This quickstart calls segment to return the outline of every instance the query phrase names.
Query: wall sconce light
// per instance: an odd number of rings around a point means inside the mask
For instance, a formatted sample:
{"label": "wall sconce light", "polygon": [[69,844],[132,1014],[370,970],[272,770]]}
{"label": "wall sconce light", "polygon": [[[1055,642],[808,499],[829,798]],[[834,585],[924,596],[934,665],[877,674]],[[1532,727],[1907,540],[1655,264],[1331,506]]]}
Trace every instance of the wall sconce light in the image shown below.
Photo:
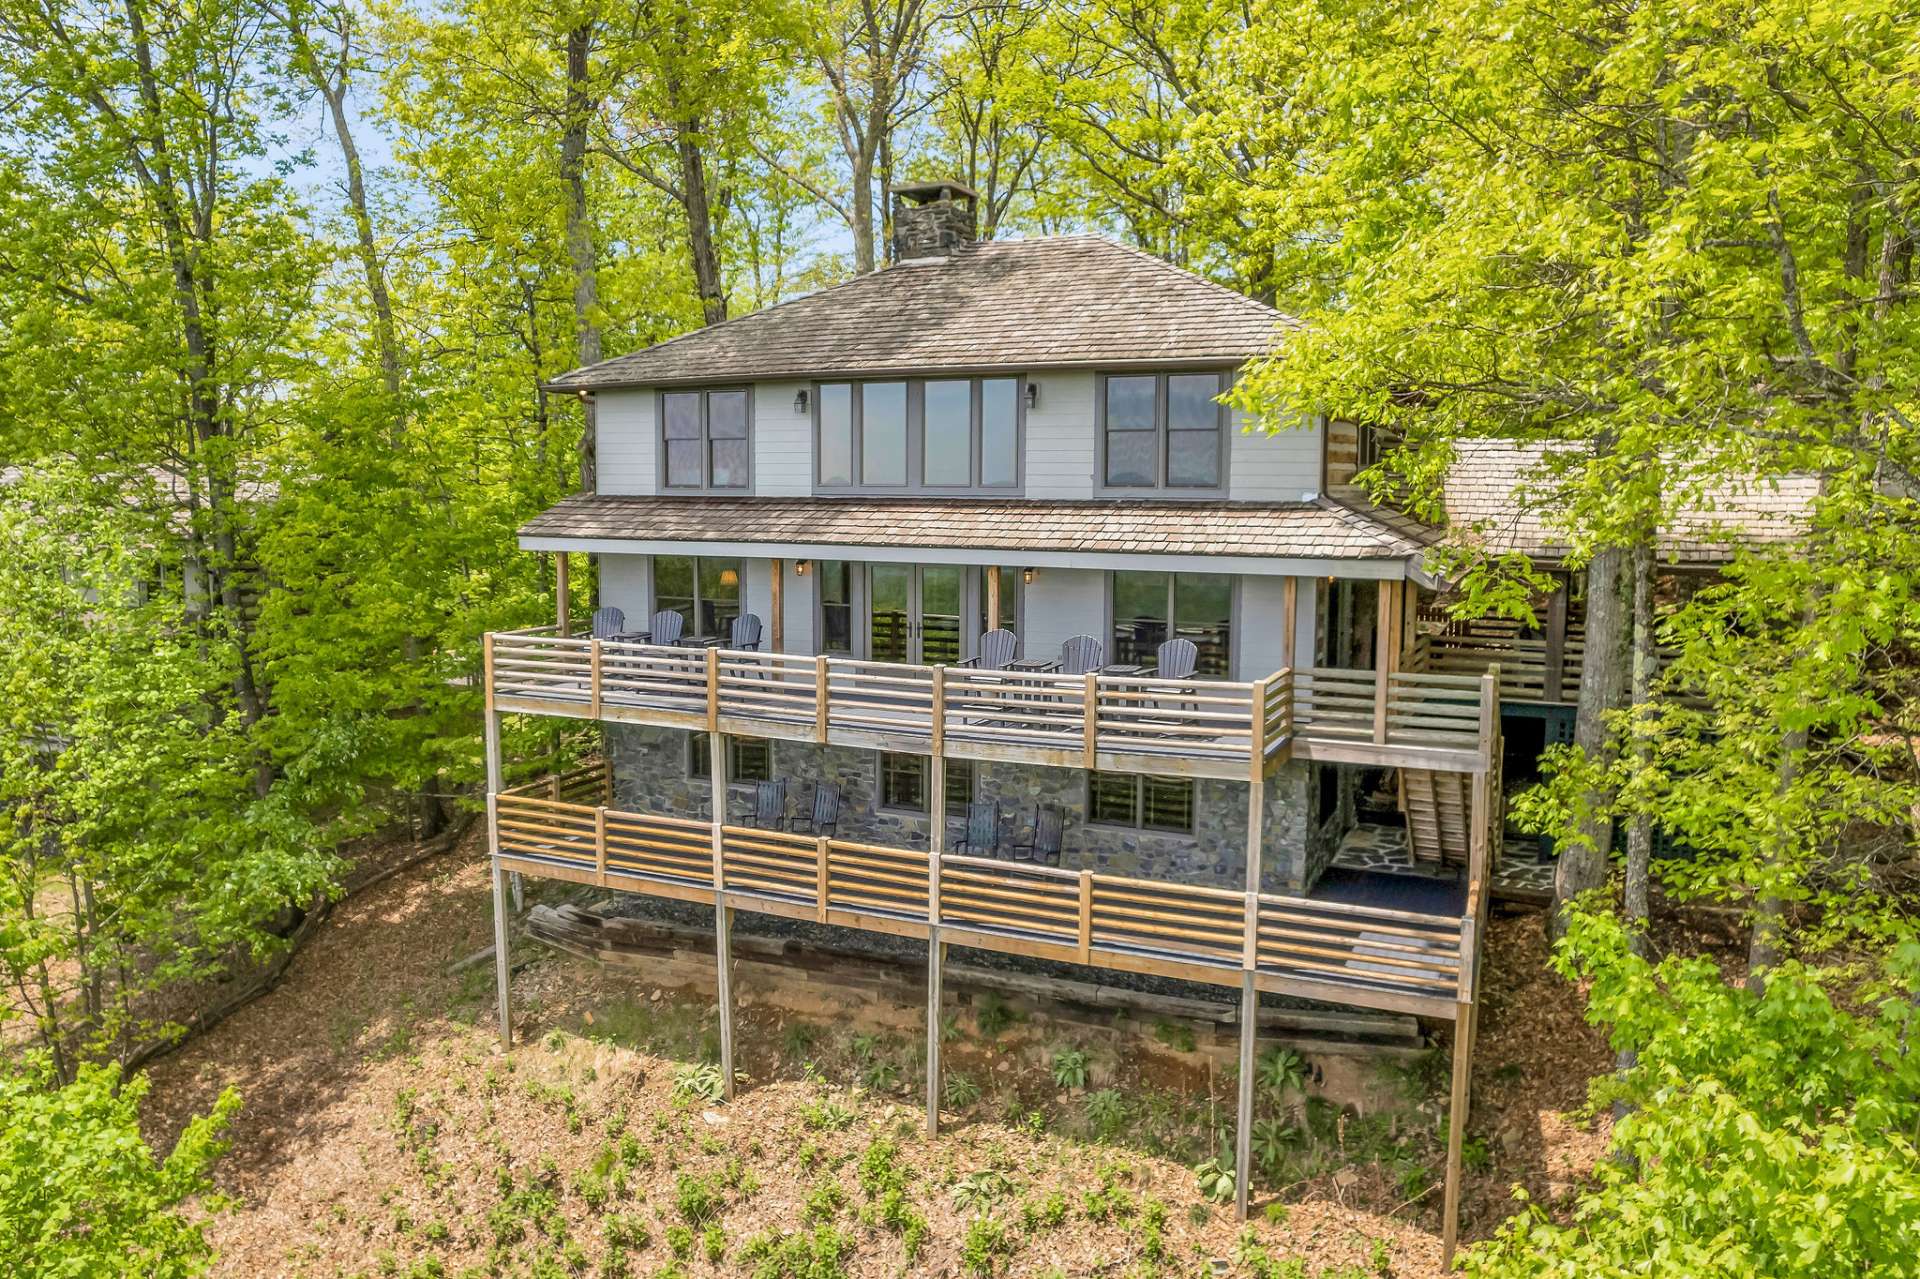
{"label": "wall sconce light", "polygon": [[1029,409],[1037,408],[1039,396],[1039,387],[1037,383],[1030,381],[1026,385],[1026,404]]}
{"label": "wall sconce light", "polygon": [[810,561],[803,559],[795,561],[795,572],[796,576],[803,577],[807,575],[809,567]]}
{"label": "wall sconce light", "polygon": [[1034,580],[1036,573],[1036,569],[1029,567],[1022,570],[1022,579],[1024,584],[1031,584]]}
{"label": "wall sconce light", "polygon": [[808,412],[809,400],[809,391],[803,387],[796,394],[794,402],[794,408],[796,415],[804,415]]}

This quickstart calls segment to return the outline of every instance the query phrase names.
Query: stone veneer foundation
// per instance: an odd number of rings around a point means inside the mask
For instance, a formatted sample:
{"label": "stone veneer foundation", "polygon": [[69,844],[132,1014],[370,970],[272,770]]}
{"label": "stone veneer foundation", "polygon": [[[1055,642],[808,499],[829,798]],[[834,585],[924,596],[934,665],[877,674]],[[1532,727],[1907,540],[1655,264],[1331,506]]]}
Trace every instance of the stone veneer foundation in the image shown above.
{"label": "stone veneer foundation", "polygon": [[[1247,783],[1205,778],[1195,780],[1195,832],[1179,835],[1086,822],[1086,775],[1084,770],[976,761],[977,798],[998,800],[1018,831],[1027,827],[1037,803],[1057,804],[1066,818],[1061,867],[1235,890],[1244,890]],[[787,741],[771,742],[773,774],[788,780],[791,812],[804,812],[815,783],[828,780],[842,789],[841,837],[909,848],[926,848],[931,824],[924,813],[879,806],[879,751]],[[705,733],[609,723],[604,726],[606,751],[613,773],[615,806],[628,810],[709,820],[709,782],[690,775],[690,751],[708,749]],[[1292,760],[1267,778],[1262,887],[1271,892],[1304,892],[1329,862],[1352,819],[1350,798],[1322,821],[1311,821],[1315,779],[1309,764]],[[751,808],[751,785],[730,786],[731,817],[742,820]],[[948,848],[954,847],[964,824],[948,820]]]}

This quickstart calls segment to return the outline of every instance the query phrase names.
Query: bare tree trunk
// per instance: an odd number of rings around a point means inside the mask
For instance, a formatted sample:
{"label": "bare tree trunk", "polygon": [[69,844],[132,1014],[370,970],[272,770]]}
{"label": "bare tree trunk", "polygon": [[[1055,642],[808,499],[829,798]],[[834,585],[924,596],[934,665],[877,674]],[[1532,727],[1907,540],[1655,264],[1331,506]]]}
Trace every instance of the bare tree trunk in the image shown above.
{"label": "bare tree trunk", "polygon": [[[594,240],[587,199],[585,164],[589,125],[594,107],[589,80],[589,59],[595,28],[592,18],[569,30],[566,41],[567,104],[561,151],[561,174],[567,190],[566,239],[573,276],[573,298],[576,321],[578,363],[584,367],[601,361],[602,353]],[[597,416],[592,399],[584,401],[585,424],[579,451],[579,478],[582,491],[593,492],[596,486]]]}
{"label": "bare tree trunk", "polygon": [[[1628,553],[1623,547],[1606,547],[1597,552],[1588,567],[1586,638],[1575,730],[1575,747],[1589,760],[1606,766],[1613,759],[1614,745],[1608,713],[1621,707],[1627,689],[1628,629],[1624,593]],[[1555,873],[1554,908],[1548,919],[1549,935],[1556,938],[1564,931],[1566,906],[1576,895],[1604,885],[1613,837],[1610,794],[1605,789],[1591,791],[1584,797],[1589,813],[1576,839],[1561,851]]]}
{"label": "bare tree trunk", "polygon": [[[1654,566],[1651,534],[1632,550],[1633,637],[1631,699],[1636,717],[1632,756],[1636,772],[1643,773],[1652,765],[1651,727],[1637,718],[1651,714],[1651,686],[1655,670],[1654,618],[1653,614]],[[1632,814],[1627,834],[1625,890],[1625,912],[1630,941],[1636,953],[1647,958],[1652,948],[1648,935],[1652,825],[1651,815],[1643,805]]]}
{"label": "bare tree trunk", "polygon": [[714,234],[711,203],[707,184],[705,155],[699,141],[700,127],[698,120],[676,127],[676,152],[680,174],[680,189],[686,216],[690,255],[705,322],[710,326],[728,318],[728,305],[722,269]]}

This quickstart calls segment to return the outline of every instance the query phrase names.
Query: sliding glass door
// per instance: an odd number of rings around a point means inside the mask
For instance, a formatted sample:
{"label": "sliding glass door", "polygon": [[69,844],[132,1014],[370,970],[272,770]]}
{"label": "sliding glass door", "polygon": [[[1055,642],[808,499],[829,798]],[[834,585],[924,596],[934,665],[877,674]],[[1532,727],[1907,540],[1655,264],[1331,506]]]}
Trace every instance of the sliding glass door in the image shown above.
{"label": "sliding glass door", "polygon": [[950,663],[960,659],[964,643],[964,570],[958,566],[868,565],[869,610],[868,653],[870,660],[909,663]]}

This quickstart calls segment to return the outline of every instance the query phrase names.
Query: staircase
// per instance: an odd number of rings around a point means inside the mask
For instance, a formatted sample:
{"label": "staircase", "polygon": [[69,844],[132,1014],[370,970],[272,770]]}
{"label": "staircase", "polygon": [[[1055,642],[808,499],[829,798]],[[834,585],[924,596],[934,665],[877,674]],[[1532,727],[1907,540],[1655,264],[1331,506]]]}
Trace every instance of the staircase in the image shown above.
{"label": "staircase", "polygon": [[1471,773],[1410,768],[1399,769],[1399,808],[1405,814],[1411,852],[1416,864],[1462,866],[1468,864],[1471,847]]}

